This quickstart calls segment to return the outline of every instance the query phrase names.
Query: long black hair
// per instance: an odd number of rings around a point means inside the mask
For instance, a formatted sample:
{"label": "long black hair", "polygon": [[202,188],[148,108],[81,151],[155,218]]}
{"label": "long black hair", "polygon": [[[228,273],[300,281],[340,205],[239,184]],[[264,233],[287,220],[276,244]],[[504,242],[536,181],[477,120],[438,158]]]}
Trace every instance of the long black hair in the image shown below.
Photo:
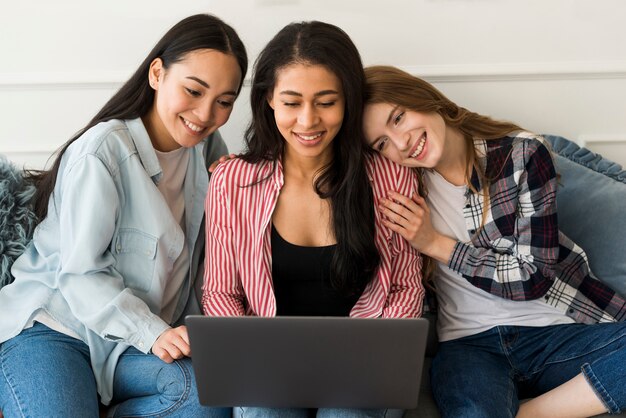
{"label": "long black hair", "polygon": [[160,58],[166,71],[171,65],[183,60],[185,55],[198,49],[212,49],[234,56],[239,64],[242,77],[237,92],[240,91],[247,69],[248,63],[245,47],[234,29],[215,16],[204,14],[198,14],[183,19],[171,28],[159,41],[131,77],[101,109],[90,122],[61,147],[50,170],[44,171],[33,171],[28,174],[30,180],[35,182],[37,190],[34,200],[34,210],[39,220],[43,220],[47,214],[48,201],[54,189],[62,157],[69,146],[90,128],[102,122],[114,119],[133,119],[145,116],[153,106],[155,93],[149,84],[148,75],[150,65],[154,59]]}
{"label": "long black hair", "polygon": [[343,124],[332,143],[333,157],[331,163],[322,169],[315,182],[315,190],[320,197],[330,199],[333,226],[338,245],[331,264],[331,285],[344,294],[359,294],[373,278],[381,259],[375,245],[375,218],[372,193],[366,170],[362,123],[365,77],[359,52],[349,36],[341,29],[331,24],[315,21],[288,24],[263,49],[255,62],[251,93],[252,119],[245,134],[246,149],[241,157],[247,162],[254,163],[265,161],[276,163],[283,155],[285,141],[277,127],[272,109],[267,100],[274,90],[278,71],[293,64],[321,65],[336,75],[341,82],[345,103]]}

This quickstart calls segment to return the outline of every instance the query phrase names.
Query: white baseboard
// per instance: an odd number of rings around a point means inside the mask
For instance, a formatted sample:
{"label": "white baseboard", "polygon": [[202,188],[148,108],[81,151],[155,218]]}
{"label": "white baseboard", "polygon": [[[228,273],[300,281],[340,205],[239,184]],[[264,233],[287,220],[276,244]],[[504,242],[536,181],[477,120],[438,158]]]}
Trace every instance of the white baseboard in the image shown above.
{"label": "white baseboard", "polygon": [[606,135],[600,135],[586,134],[578,136],[577,141],[579,145],[599,154],[608,159],[619,164],[626,168],[626,134]]}

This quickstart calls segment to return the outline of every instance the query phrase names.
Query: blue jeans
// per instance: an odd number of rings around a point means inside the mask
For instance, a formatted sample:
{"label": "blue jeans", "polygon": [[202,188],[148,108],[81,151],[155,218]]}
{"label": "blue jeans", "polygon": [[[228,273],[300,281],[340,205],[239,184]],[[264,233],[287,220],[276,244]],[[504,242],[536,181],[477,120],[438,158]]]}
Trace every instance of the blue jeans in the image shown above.
{"label": "blue jeans", "polygon": [[292,408],[265,408],[243,407],[235,407],[233,410],[233,418],[401,418],[404,411],[395,409],[356,409],[322,408],[318,409]]}
{"label": "blue jeans", "polygon": [[199,404],[196,384],[191,359],[186,358],[167,364],[153,354],[145,354],[130,346],[120,358],[116,367],[113,388],[113,397],[108,416],[113,417],[196,417],[231,418],[231,408],[212,408],[203,406]]}
{"label": "blue jeans", "polygon": [[618,413],[626,408],[626,374],[622,366],[626,361],[626,322],[590,325],[574,324],[534,327],[500,326],[475,335],[441,343],[431,369],[432,392],[443,417],[465,418],[470,417],[514,417],[518,411],[519,399],[538,396],[562,384],[582,372],[609,412]]}
{"label": "blue jeans", "polygon": [[98,399],[95,378],[91,368],[89,350],[86,344],[81,341],[52,330],[37,322],[34,326],[23,331],[17,336],[0,345],[0,408],[6,417],[98,417]]}
{"label": "blue jeans", "polygon": [[[37,322],[34,327],[25,330],[12,339],[0,345],[0,408],[6,417],[99,417],[99,406],[96,385],[91,366],[88,346],[81,341],[52,330]],[[231,408],[210,408],[199,405],[191,360],[187,358],[168,364],[151,354],[144,354],[130,347],[121,357],[116,368],[113,391],[114,395],[108,414],[114,417],[196,417],[231,418]]]}

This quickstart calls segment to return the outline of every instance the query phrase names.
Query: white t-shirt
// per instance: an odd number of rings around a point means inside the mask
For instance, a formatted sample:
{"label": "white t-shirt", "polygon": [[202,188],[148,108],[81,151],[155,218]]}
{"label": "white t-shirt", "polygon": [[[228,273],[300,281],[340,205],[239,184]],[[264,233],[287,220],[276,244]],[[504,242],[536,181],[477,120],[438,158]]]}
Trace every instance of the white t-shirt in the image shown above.
{"label": "white t-shirt", "polygon": [[[439,304],[439,310],[437,323],[439,340],[445,341],[477,334],[499,325],[542,326],[570,323],[575,321],[540,300],[524,301],[514,301],[495,296],[472,285],[458,273],[450,269],[446,264],[438,262],[435,275],[436,293]],[[436,230],[461,242],[469,243],[470,239],[463,212],[463,208],[466,202],[465,195],[467,189],[466,185],[458,186],[450,183],[434,170],[424,170],[424,181],[428,191],[427,202],[431,210],[431,220]]]}
{"label": "white t-shirt", "polygon": [[[185,214],[184,183],[189,161],[189,149],[182,147],[176,150],[168,152],[162,152],[155,150],[162,170],[162,175],[157,186],[170,208],[172,215],[184,232],[186,229]],[[170,323],[179,298],[179,294],[183,284],[189,273],[189,247],[185,238],[182,252],[174,264],[164,291],[162,309],[160,316],[164,321]]]}

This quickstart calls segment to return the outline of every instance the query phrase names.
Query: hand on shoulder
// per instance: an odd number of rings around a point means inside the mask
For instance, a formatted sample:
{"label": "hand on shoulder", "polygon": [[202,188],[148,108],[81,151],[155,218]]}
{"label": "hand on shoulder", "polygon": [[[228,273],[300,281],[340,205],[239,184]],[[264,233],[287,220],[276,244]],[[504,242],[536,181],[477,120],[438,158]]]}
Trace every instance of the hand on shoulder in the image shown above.
{"label": "hand on shoulder", "polygon": [[380,202],[379,209],[383,216],[383,224],[406,239],[415,249],[442,262],[447,262],[454,248],[456,241],[439,233],[433,226],[430,216],[430,210],[424,198],[413,192],[411,198],[392,191],[387,198]]}
{"label": "hand on shoulder", "polygon": [[209,173],[213,173],[215,169],[216,169],[218,165],[226,161],[236,158],[236,154],[231,153],[231,154],[222,156],[217,160],[215,161],[209,166],[208,171]]}

